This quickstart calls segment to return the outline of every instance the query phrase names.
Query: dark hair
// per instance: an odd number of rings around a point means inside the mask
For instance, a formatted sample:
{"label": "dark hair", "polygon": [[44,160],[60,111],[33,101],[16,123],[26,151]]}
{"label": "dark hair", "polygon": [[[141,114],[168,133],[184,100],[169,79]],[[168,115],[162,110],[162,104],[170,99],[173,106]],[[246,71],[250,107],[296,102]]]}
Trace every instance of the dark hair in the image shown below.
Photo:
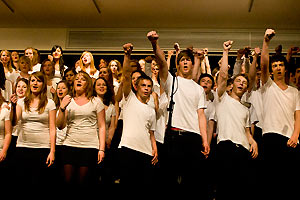
{"label": "dark hair", "polygon": [[192,51],[187,49],[188,50],[184,50],[180,52],[177,58],[177,63],[178,65],[182,57],[186,57],[191,59],[193,65],[194,63],[194,56]]}
{"label": "dark hair", "polygon": [[153,86],[153,81],[149,76],[148,77],[145,73],[141,75],[137,80],[135,84],[136,84],[137,87],[139,83],[141,80],[149,80],[150,81],[152,86]]}
{"label": "dark hair", "polygon": [[[131,78],[132,80],[132,75],[135,73],[140,73],[142,77],[143,76],[147,76],[144,72],[139,69],[135,70],[131,73]],[[131,83],[131,88],[134,93],[136,93],[136,91],[133,85]]]}
{"label": "dark hair", "polygon": [[[64,67],[63,52],[62,47],[58,45],[54,45],[51,50],[51,56],[53,56],[53,53],[57,50],[55,49],[59,48],[61,52],[61,56],[59,60],[59,70],[62,78],[64,75]],[[54,63],[54,59],[53,57],[53,61]],[[55,63],[54,64],[55,66]]]}
{"label": "dark hair", "polygon": [[6,78],[4,70],[4,67],[2,62],[0,62],[0,78],[1,76],[0,81],[0,88],[3,90],[5,90],[5,84]]}
{"label": "dark hair", "polygon": [[96,98],[97,96],[97,94],[95,88],[97,81],[101,79],[102,80],[104,81],[107,87],[107,91],[104,95],[103,100],[103,104],[106,104],[104,105],[109,106],[110,103],[114,104],[115,103],[114,94],[114,90],[105,78],[101,77],[99,77],[99,79],[98,77],[94,83],[93,88],[93,94]]}
{"label": "dark hair", "polygon": [[[57,88],[59,87],[56,87],[55,93],[53,99],[54,103],[55,101],[56,108],[59,108],[60,104],[60,101],[57,95]],[[68,93],[66,93],[70,95],[71,93],[70,88],[66,80],[62,80],[60,81],[55,85],[57,86],[62,83],[65,84],[68,90]]]}
{"label": "dark hair", "polygon": [[205,73],[204,73],[200,75],[199,82],[200,84],[201,79],[205,77],[207,77],[211,79],[212,83],[212,89],[214,86],[214,77],[213,79],[212,75]]}
{"label": "dark hair", "polygon": [[269,68],[270,66],[270,71],[272,71],[272,63],[277,62],[283,62],[286,69],[287,69],[288,65],[286,58],[282,55],[281,54],[279,55],[273,55],[270,59],[270,64]]}

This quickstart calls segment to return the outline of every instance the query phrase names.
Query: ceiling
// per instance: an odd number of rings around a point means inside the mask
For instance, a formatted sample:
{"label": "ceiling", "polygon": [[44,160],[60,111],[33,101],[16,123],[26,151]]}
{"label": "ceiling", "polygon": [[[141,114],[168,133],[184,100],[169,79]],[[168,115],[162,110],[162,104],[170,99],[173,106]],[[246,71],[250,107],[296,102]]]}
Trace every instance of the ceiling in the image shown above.
{"label": "ceiling", "polygon": [[[237,29],[263,29],[270,27],[277,29],[300,30],[300,0],[253,0],[251,12],[248,12],[251,0],[39,0],[0,0],[0,11],[1,15],[0,28],[104,28],[192,28]],[[94,2],[98,5],[101,13],[98,12]],[[5,5],[5,1],[12,11]]]}

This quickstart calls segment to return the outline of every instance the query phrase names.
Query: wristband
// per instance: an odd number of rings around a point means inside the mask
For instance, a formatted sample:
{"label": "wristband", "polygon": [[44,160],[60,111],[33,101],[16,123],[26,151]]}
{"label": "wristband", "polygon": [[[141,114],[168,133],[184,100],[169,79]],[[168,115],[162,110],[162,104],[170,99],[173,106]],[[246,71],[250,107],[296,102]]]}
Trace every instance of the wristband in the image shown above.
{"label": "wristband", "polygon": [[66,108],[61,108],[60,106],[60,110],[63,112],[65,112]]}
{"label": "wristband", "polygon": [[100,150],[102,149],[98,150],[101,151],[105,153],[105,150]]}

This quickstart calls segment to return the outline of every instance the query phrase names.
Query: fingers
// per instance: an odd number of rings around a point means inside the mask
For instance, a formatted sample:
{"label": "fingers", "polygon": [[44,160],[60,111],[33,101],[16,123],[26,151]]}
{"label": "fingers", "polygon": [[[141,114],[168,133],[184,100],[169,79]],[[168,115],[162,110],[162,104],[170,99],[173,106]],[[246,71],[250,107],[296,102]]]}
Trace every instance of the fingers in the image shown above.
{"label": "fingers", "polygon": [[297,142],[293,141],[295,140],[289,139],[287,143],[288,148],[289,147],[296,148],[297,144]]}
{"label": "fingers", "polygon": [[150,40],[148,41],[155,42],[158,40],[159,36],[156,31],[150,31],[149,33],[148,31],[147,38]]}
{"label": "fingers", "polygon": [[234,41],[229,40],[225,42],[224,41],[223,46],[224,50],[230,50],[232,46],[233,42]]}
{"label": "fingers", "polygon": [[125,54],[131,54],[131,53],[133,49],[133,45],[130,43],[126,43],[128,44],[124,44],[123,47]]}
{"label": "fingers", "polygon": [[275,35],[275,31],[272,29],[267,29],[265,33],[264,39],[266,40],[264,41],[268,41],[267,42],[271,40]]}
{"label": "fingers", "polygon": [[103,151],[99,151],[98,154],[98,164],[99,164],[104,160],[105,154]]}

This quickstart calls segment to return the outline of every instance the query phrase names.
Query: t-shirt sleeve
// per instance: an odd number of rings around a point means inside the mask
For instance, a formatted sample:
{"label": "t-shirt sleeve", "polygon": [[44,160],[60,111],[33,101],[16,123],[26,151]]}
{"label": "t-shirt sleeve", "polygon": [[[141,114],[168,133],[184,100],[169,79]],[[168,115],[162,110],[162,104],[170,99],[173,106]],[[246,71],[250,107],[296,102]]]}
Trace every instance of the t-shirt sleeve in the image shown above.
{"label": "t-shirt sleeve", "polygon": [[200,93],[199,96],[198,107],[196,108],[201,109],[205,109],[206,108],[205,97],[206,97],[205,94],[203,87],[200,86],[199,93]]}
{"label": "t-shirt sleeve", "polygon": [[246,127],[248,127],[246,128],[251,127],[250,116],[250,112],[248,108],[248,110],[246,120]]}
{"label": "t-shirt sleeve", "polygon": [[48,99],[48,103],[47,106],[49,111],[56,110],[56,106],[53,100],[52,99]]}
{"label": "t-shirt sleeve", "polygon": [[169,72],[168,73],[167,79],[165,83],[161,83],[166,93],[166,95],[167,93],[169,97],[170,96],[172,84],[173,79],[173,75]]}
{"label": "t-shirt sleeve", "polygon": [[156,117],[154,109],[153,112],[151,116],[150,123],[151,123],[150,130],[155,131],[156,129]]}
{"label": "t-shirt sleeve", "polygon": [[296,102],[296,110],[300,110],[300,91],[298,91],[298,94]]}
{"label": "t-shirt sleeve", "polygon": [[93,99],[95,106],[96,112],[99,113],[100,112],[105,108],[103,103],[100,99],[96,98]]}

